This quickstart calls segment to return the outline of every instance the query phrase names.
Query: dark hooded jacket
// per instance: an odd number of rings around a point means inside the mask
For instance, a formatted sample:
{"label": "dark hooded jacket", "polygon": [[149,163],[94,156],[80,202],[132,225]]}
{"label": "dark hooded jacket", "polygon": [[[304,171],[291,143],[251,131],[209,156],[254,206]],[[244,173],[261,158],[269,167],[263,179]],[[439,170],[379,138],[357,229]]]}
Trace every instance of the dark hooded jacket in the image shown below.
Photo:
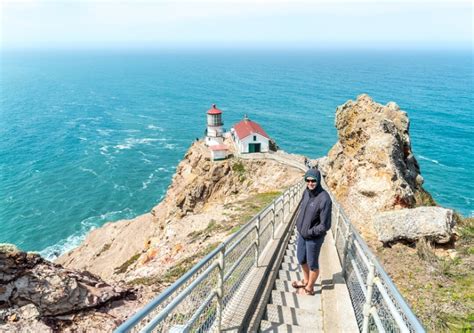
{"label": "dark hooded jacket", "polygon": [[324,236],[331,226],[331,220],[332,202],[330,196],[321,186],[321,177],[320,172],[316,170],[314,175],[317,180],[317,187],[311,191],[307,188],[304,192],[301,200],[301,204],[296,224],[297,225],[297,229],[303,238],[308,239],[313,239],[322,236]]}

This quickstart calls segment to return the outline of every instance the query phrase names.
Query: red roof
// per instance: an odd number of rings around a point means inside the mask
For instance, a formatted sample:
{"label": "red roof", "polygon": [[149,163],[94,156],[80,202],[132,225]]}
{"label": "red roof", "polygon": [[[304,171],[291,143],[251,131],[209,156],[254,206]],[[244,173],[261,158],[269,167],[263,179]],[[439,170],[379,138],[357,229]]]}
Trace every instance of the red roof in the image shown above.
{"label": "red roof", "polygon": [[223,144],[218,144],[220,145],[214,145],[209,147],[211,150],[216,151],[228,150],[228,147],[227,146]]}
{"label": "red roof", "polygon": [[214,105],[213,103],[211,110],[210,108],[207,112],[207,114],[212,115],[222,114],[222,111],[217,108],[215,103]]}
{"label": "red roof", "polygon": [[239,139],[241,140],[250,135],[253,133],[257,133],[269,139],[269,137],[266,132],[262,129],[260,125],[253,121],[244,119],[235,125],[234,126],[235,131]]}

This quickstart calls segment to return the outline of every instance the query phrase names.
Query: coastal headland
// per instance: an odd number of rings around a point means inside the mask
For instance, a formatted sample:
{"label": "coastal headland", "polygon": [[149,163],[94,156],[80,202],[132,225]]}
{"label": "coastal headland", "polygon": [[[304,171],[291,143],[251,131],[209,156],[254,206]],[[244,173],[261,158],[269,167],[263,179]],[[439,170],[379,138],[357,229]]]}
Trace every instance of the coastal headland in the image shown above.
{"label": "coastal headland", "polygon": [[[286,188],[300,180],[304,172],[293,165],[295,161],[303,165],[306,157],[280,151],[259,155],[255,159],[241,158],[230,141],[225,143],[231,148],[230,157],[221,161],[213,161],[203,139],[193,143],[179,164],[164,199],[149,212],[130,220],[111,222],[92,231],[79,247],[63,255],[53,264],[34,254],[28,254],[7,246],[0,248],[0,331],[14,331],[24,329],[47,331],[85,331],[92,329],[110,331],[154,296],[168,286],[208,252],[232,233]],[[472,270],[474,272],[472,221],[460,217],[450,210],[439,209],[429,193],[423,189],[423,178],[411,146],[408,115],[392,102],[384,106],[374,102],[368,95],[361,95],[354,101],[349,101],[337,108],[335,122],[339,140],[326,156],[311,161],[323,172],[328,187],[384,266],[425,326],[436,331],[445,323],[449,329],[466,324],[472,316],[473,304]],[[386,218],[378,218],[389,212],[393,216],[398,231],[389,235],[385,231],[394,227],[385,224]],[[431,228],[434,217],[442,222]],[[415,217],[406,219],[408,213]]]}

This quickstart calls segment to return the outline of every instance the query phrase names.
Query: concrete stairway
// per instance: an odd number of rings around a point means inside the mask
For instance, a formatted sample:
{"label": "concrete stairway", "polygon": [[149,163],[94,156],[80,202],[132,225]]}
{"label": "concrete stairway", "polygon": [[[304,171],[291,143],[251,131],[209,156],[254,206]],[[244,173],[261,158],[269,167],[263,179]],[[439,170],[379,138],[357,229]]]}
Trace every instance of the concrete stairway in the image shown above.
{"label": "concrete stairway", "polygon": [[323,321],[321,307],[321,287],[320,280],[317,281],[315,287],[316,294],[314,296],[300,295],[291,285],[292,280],[302,280],[303,274],[297,262],[296,255],[296,234],[293,234],[287,249],[271,294],[263,319],[260,324],[260,332],[318,332],[323,331]]}

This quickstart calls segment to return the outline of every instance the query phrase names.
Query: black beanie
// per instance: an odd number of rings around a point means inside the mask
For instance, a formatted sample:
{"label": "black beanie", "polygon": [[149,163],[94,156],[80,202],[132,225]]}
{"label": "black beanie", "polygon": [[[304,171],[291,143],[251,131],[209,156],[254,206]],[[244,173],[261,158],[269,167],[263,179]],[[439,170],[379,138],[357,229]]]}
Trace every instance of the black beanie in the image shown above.
{"label": "black beanie", "polygon": [[318,184],[319,184],[321,179],[321,175],[319,171],[315,169],[310,169],[306,171],[304,178],[305,180],[310,177],[316,179]]}

